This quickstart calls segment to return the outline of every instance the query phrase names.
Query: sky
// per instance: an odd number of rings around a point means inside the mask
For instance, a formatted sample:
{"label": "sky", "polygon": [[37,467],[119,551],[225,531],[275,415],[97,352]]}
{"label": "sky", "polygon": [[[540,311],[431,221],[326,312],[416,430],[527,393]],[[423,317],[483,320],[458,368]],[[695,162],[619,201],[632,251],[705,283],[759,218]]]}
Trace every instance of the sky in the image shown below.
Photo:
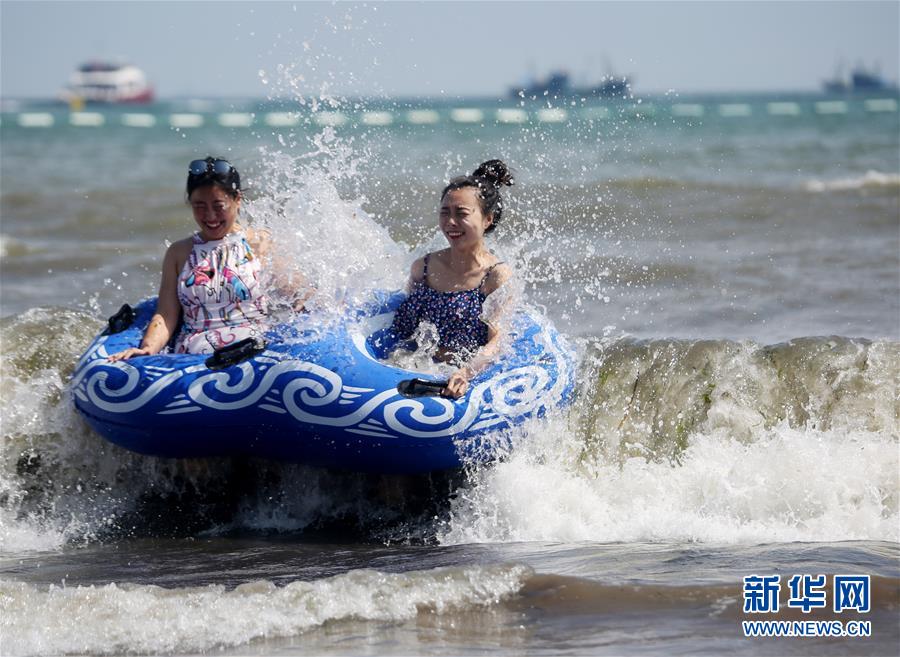
{"label": "sky", "polygon": [[0,0],[0,95],[4,98],[48,98],[57,95],[78,63],[97,58],[121,58],[145,70],[161,98],[177,97],[392,96],[504,96],[509,87],[557,69],[567,69],[576,83],[591,83],[610,73],[631,76],[635,93],[676,93],[814,91],[840,68],[846,73],[857,64],[876,69],[892,83],[900,79],[900,2],[853,1],[807,2],[720,1],[552,2],[265,2],[227,1],[59,2]]}

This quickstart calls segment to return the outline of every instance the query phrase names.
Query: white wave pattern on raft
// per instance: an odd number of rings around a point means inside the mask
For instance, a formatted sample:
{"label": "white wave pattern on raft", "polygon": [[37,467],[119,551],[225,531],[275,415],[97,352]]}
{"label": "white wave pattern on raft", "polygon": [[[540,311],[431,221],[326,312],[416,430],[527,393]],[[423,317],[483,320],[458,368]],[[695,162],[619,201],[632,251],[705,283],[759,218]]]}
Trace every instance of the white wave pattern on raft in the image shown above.
{"label": "white wave pattern on raft", "polygon": [[250,582],[229,590],[222,586],[168,589],[150,585],[119,585],[63,587],[52,585],[46,590],[21,582],[0,581],[0,623],[4,655],[163,653],[198,651],[245,644],[255,639],[292,636],[330,621],[349,619],[396,621],[413,618],[422,612],[440,613],[451,610],[493,605],[517,593],[533,573],[527,566],[517,565],[481,567],[448,568],[391,575],[363,569],[316,581],[297,581],[280,588],[267,581]]}
{"label": "white wave pattern on raft", "polygon": [[820,193],[832,191],[850,191],[871,188],[892,188],[900,187],[900,174],[878,172],[880,171],[869,170],[864,175],[837,179],[829,181],[811,180],[804,185],[807,192]]}
{"label": "white wave pattern on raft", "polygon": [[[392,400],[401,396],[393,387],[376,392],[350,413],[336,416],[323,408],[334,404],[347,389],[341,376],[315,363],[297,360],[276,361],[278,354],[266,352],[271,358],[258,369],[249,363],[242,363],[228,373],[212,372],[200,376],[190,383],[186,393],[195,406],[184,400],[175,411],[168,405],[161,414],[206,408],[216,410],[235,410],[258,405],[263,410],[279,413],[287,412],[299,422],[330,427],[350,427],[362,431],[362,424],[374,416],[382,417],[395,434],[423,438],[455,436],[470,429],[476,423],[482,428],[502,423],[506,419],[550,408],[558,403],[569,380],[568,359],[546,328],[534,338],[543,346],[541,364],[518,367],[502,372],[475,386],[468,398],[464,414],[453,423],[455,404],[440,398],[431,401],[441,407],[440,414],[428,415],[424,403],[413,399]],[[81,400],[111,413],[131,413],[147,405],[158,396],[171,394],[170,386],[180,384],[181,376],[206,370],[201,364],[182,369],[158,367],[152,372],[158,377],[135,397],[130,396],[142,386],[142,371],[127,361],[111,363],[107,360],[106,337],[102,335],[79,363],[72,385],[73,392]],[[291,377],[282,387],[277,405],[259,403],[272,389],[283,374]],[[124,372],[125,381],[112,388],[106,384],[111,372]],[[555,380],[545,369],[551,365],[559,371]],[[365,356],[364,348],[355,340],[355,347]],[[408,417],[414,424],[403,422]]]}

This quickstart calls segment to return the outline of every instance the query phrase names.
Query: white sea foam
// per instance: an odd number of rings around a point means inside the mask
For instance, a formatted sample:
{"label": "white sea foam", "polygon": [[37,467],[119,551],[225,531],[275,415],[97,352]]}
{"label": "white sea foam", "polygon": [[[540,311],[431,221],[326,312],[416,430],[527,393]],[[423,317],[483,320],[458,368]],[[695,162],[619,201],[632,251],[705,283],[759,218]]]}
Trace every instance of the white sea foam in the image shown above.
{"label": "white sea foam", "polygon": [[13,256],[20,256],[25,255],[28,251],[28,246],[19,240],[7,234],[0,234],[0,258],[5,258]]}
{"label": "white sea foam", "polygon": [[65,541],[65,534],[52,527],[45,527],[36,522],[32,523],[17,516],[17,509],[0,507],[0,553],[17,554],[50,550],[57,548],[63,545]]}
{"label": "white sea foam", "polygon": [[[15,474],[23,457],[31,446],[33,438],[47,442],[55,442],[52,437],[63,430],[67,413],[49,401],[60,395],[65,385],[59,373],[50,369],[35,372],[25,382],[9,373],[5,357],[0,364],[3,375],[0,381],[0,394],[3,400],[3,439],[0,448],[0,498],[6,501],[0,507],[0,552],[50,549],[61,545],[64,538],[63,533],[46,526],[35,519],[18,517],[23,502],[28,493],[21,485]],[[33,315],[40,311],[28,311]]]}
{"label": "white sea foam", "polygon": [[750,543],[791,541],[900,540],[897,473],[898,449],[895,438],[863,431],[795,429],[784,424],[758,433],[751,442],[735,439],[724,429],[693,436],[679,464],[634,456],[620,465],[589,458],[562,419],[532,429],[506,461],[476,473],[476,484],[457,498],[452,519],[440,534],[442,544],[523,541],[627,541]]}
{"label": "white sea foam", "polygon": [[149,585],[119,584],[68,587],[52,585],[47,589],[23,582],[0,581],[0,632],[3,655],[162,653],[201,651],[245,644],[256,639],[292,636],[322,624],[347,619],[396,621],[413,618],[419,613],[439,613],[494,605],[518,592],[533,573],[523,565],[478,566],[389,574],[364,569],[317,581],[295,581],[281,588],[268,581],[250,582],[229,590],[222,586],[168,589]]}
{"label": "white sea foam", "polygon": [[0,358],[0,397],[3,403],[2,436],[0,443],[0,553],[13,554],[56,549],[67,543],[93,540],[108,530],[148,492],[156,495],[177,494],[185,487],[204,487],[225,474],[215,461],[203,463],[146,458],[107,443],[92,431],[74,409],[67,383],[67,371],[98,325],[82,312],[39,308],[28,311],[3,326],[4,352]]}
{"label": "white sea foam", "polygon": [[820,180],[814,179],[807,182],[804,187],[808,192],[819,193],[834,191],[848,191],[872,188],[881,188],[900,187],[900,174],[887,173],[871,170],[862,175],[830,180]]}
{"label": "white sea foam", "polygon": [[507,460],[474,473],[474,484],[455,499],[452,519],[439,534],[443,543],[527,541],[687,541],[741,543],[789,541],[900,540],[898,385],[900,354],[896,343],[859,341],[837,338],[805,338],[769,347],[724,341],[614,341],[586,354],[582,366],[579,405],[564,417],[526,426]]}

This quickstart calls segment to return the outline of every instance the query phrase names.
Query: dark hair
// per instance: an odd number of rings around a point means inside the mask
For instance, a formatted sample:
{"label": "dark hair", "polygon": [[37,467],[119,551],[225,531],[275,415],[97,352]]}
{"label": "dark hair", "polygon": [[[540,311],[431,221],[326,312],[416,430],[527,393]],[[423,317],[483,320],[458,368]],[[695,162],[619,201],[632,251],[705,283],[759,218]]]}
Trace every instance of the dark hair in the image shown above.
{"label": "dark hair", "polygon": [[499,222],[503,211],[503,202],[500,192],[501,186],[513,186],[514,180],[511,171],[505,163],[498,159],[484,161],[471,175],[455,177],[444,189],[441,195],[442,201],[448,192],[467,187],[473,187],[477,190],[482,212],[486,216],[490,215],[493,219],[491,225],[486,229],[485,234],[491,232]]}
{"label": "dark hair", "polygon": [[[186,196],[188,200],[193,192],[200,188],[208,186],[217,186],[235,199],[241,194],[240,174],[235,167],[222,158],[208,156],[203,160],[208,164],[205,173],[195,174],[189,170],[186,185]],[[217,162],[229,164],[229,169],[227,173],[216,173],[213,168],[213,164]]]}

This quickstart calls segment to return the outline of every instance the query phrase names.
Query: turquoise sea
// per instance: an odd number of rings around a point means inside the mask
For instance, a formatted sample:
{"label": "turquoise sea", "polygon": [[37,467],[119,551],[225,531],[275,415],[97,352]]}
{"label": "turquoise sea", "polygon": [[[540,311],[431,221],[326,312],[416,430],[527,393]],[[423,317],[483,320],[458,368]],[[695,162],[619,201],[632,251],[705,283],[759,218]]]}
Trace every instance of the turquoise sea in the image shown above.
{"label": "turquoise sea", "polygon": [[[894,655],[900,632],[900,98],[886,92],[858,95],[776,94],[687,96],[676,94],[605,100],[378,99],[178,99],[143,107],[82,109],[5,98],[0,105],[0,650],[3,655],[114,654],[620,655],[625,654]],[[155,294],[165,245],[193,230],[183,190],[187,161],[211,153],[238,166],[248,186],[245,220],[272,230],[284,255],[310,275],[325,307],[349,290],[401,286],[411,259],[442,244],[436,229],[438,194],[446,180],[496,156],[516,170],[505,219],[490,243],[516,270],[526,299],[573,341],[578,351],[578,394],[572,409],[522,427],[509,456],[489,466],[419,478],[376,477],[261,461],[173,461],[131,454],[96,436],[74,411],[66,383],[81,352],[118,306]],[[872,636],[746,638],[742,620],[868,621]],[[781,610],[775,614],[745,614],[745,576],[781,576]],[[834,612],[833,575],[869,575],[871,610]],[[826,576],[827,607],[803,614],[787,582],[795,575]]]}

